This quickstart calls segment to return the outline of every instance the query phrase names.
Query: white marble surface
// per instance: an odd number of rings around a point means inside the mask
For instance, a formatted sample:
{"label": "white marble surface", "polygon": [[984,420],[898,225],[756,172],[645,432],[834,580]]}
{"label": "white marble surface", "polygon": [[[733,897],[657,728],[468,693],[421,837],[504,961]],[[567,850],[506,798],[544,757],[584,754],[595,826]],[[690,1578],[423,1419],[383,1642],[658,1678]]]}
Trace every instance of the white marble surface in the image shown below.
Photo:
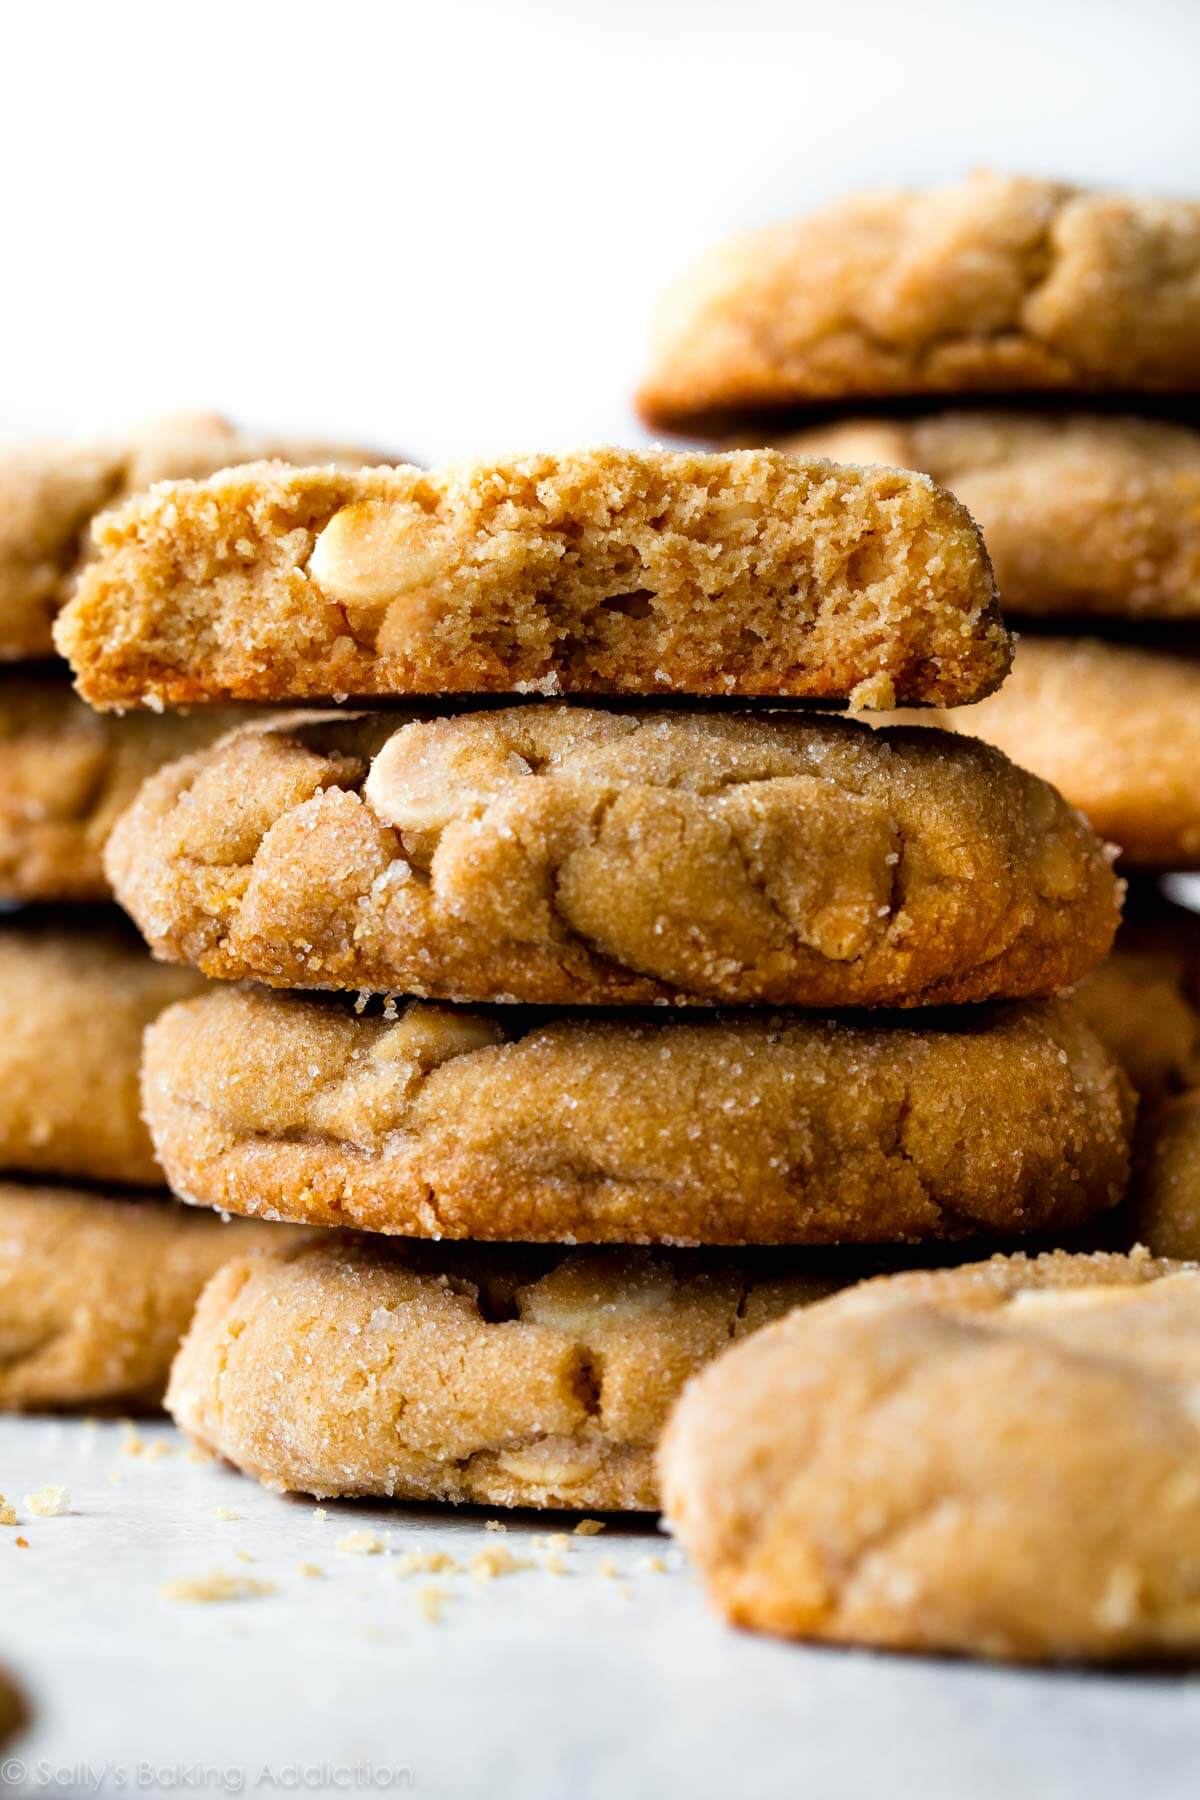
{"label": "white marble surface", "polygon": [[[665,1795],[931,1800],[1193,1798],[1200,1783],[1200,1677],[1031,1673],[787,1647],[726,1630],[708,1611],[695,1578],[650,1524],[612,1524],[599,1538],[572,1538],[563,1576],[538,1568],[478,1584],[469,1573],[402,1576],[400,1558],[408,1548],[446,1549],[461,1563],[497,1543],[541,1563],[549,1552],[531,1541],[567,1521],[520,1516],[502,1536],[484,1531],[483,1515],[333,1504],[320,1520],[311,1503],[273,1497],[221,1466],[193,1461],[169,1426],[139,1426],[142,1454],[128,1455],[120,1424],[0,1420],[0,1490],[17,1503],[22,1525],[0,1531],[0,1657],[21,1677],[35,1709],[35,1727],[10,1749],[6,1778],[16,1793],[404,1793],[556,1800]],[[226,1604],[188,1605],[163,1597],[163,1584],[220,1570],[275,1583],[275,1592]],[[23,1496],[50,1483],[68,1489],[69,1514],[32,1518]],[[337,1539],[362,1528],[388,1539],[389,1553],[362,1557],[337,1550]],[[432,1582],[449,1596],[440,1622],[423,1618],[418,1592]],[[642,1565],[661,1554],[677,1565],[662,1574]],[[302,1576],[299,1564],[316,1563],[324,1577]]]}

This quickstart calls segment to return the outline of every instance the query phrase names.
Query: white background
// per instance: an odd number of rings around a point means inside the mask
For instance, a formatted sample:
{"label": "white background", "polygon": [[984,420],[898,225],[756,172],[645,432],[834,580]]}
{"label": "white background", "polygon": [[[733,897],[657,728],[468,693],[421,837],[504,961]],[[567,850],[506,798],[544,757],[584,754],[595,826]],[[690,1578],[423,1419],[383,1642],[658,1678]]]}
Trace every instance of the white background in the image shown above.
{"label": "white background", "polygon": [[1187,193],[1200,191],[1200,6],[1193,0],[852,0],[740,0],[635,0],[367,5],[358,0],[41,4],[5,7],[0,44],[6,271],[0,287],[0,431],[101,428],[174,407],[219,408],[256,424],[341,433],[425,459],[598,439],[638,441],[628,407],[653,293],[699,245],[731,228],[799,210],[850,185],[957,177],[976,163]]}

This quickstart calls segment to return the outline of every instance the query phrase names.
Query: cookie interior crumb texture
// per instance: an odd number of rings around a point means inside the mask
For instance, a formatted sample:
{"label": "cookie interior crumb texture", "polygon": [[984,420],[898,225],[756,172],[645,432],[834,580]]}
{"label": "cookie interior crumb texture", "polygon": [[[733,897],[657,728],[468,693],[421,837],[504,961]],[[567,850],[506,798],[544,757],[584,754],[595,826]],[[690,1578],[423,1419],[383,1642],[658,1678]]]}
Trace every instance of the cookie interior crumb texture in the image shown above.
{"label": "cookie interior crumb texture", "polygon": [[4,1181],[0,1186],[0,1411],[57,1410],[104,1404],[151,1408],[161,1401],[172,1359],[206,1281],[230,1257],[286,1251],[304,1239],[305,1233],[192,1211],[162,1199],[116,1199],[60,1188],[37,1188]]}
{"label": "cookie interior crumb texture", "polygon": [[1005,614],[1064,619],[1195,620],[1200,616],[1200,431],[1179,423],[1078,412],[949,411],[911,420],[857,419],[833,423],[775,440],[779,447],[842,461],[921,469],[955,493],[980,525],[992,560]]}
{"label": "cookie interior crumb texture", "polygon": [[852,700],[863,706],[968,702],[997,687],[1011,660],[987,554],[967,512],[922,474],[848,469],[764,450],[714,454],[597,449],[423,473],[411,467],[349,474],[261,465],[161,487],[98,521],[95,555],[56,631],[86,699],[99,707],[476,692],[762,695]]}
{"label": "cookie interior crumb texture", "polygon": [[194,1437],[270,1487],[307,1493],[615,1510],[650,1510],[657,1504],[652,1452],[669,1406],[687,1378],[717,1352],[795,1306],[829,1292],[834,1283],[773,1259],[630,1250],[542,1252],[528,1246],[383,1246],[346,1239],[282,1260],[232,1262],[207,1287],[173,1370],[168,1405],[177,1422]]}
{"label": "cookie interior crumb texture", "polygon": [[0,451],[0,660],[25,661],[53,655],[52,624],[90,554],[89,528],[94,515],[157,482],[172,478],[207,475],[231,465],[273,456],[306,463],[336,462],[350,468],[380,461],[378,453],[304,440],[280,440],[240,431],[216,415],[196,414],[160,418],[133,429],[124,438],[90,442],[43,440],[9,444]]}
{"label": "cookie interior crumb texture", "polygon": [[158,1153],[178,1194],[229,1211],[411,1236],[576,1242],[853,1243],[1076,1228],[1120,1199],[1127,1181],[1131,1099],[1124,1076],[1069,1003],[952,1010],[928,1020],[823,1019],[812,1015],[535,1017],[505,1007],[488,1016],[412,1003],[393,1019],[261,990],[218,989],[169,1010],[147,1034],[144,1098]]}
{"label": "cookie interior crumb texture", "polygon": [[1195,1395],[1200,1363],[1200,1269],[1152,1258],[1055,1254],[872,1282],[789,1317],[728,1354],[691,1384],[667,1429],[660,1460],[670,1523],[702,1570],[715,1603],[733,1621],[783,1635],[889,1648],[1037,1661],[1174,1657],[1194,1653],[1200,1640],[1200,1482]]}
{"label": "cookie interior crumb texture", "polygon": [[850,195],[807,217],[745,234],[708,252],[663,296],[654,323],[651,366],[638,400],[647,423],[674,429],[712,429],[730,418],[822,403],[901,397],[1034,393],[1194,393],[1200,390],[1200,327],[1195,298],[1200,269],[1200,206],[1186,201],[1084,190],[1064,183],[984,171],[956,185],[920,190],[892,188]]}
{"label": "cookie interior crumb texture", "polygon": [[153,777],[111,838],[106,864],[116,892],[159,956],[190,961],[212,977],[251,977],[276,985],[559,1004],[639,1004],[657,1001],[900,1006],[1050,994],[1078,978],[1107,952],[1116,924],[1119,892],[1101,844],[1053,790],[982,746],[927,730],[875,732],[856,722],[714,712],[647,714],[532,705],[399,726],[388,715],[295,722],[235,737]]}

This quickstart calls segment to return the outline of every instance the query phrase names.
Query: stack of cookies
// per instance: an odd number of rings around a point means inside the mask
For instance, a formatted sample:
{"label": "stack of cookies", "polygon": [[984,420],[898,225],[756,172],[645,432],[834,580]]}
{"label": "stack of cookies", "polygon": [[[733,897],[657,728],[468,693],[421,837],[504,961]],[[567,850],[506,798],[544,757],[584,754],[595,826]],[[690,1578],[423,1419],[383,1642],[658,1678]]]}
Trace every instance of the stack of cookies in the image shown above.
{"label": "stack of cookies", "polygon": [[204,981],[190,971],[157,966],[112,903],[101,855],[112,824],[159,765],[218,738],[240,715],[217,710],[198,717],[103,717],[73,696],[68,671],[53,653],[52,624],[87,559],[92,515],[159,478],[209,472],[248,456],[341,454],[361,464],[365,455],[248,439],[214,417],[163,420],[116,443],[24,443],[0,455],[0,907],[0,1352],[0,1408],[143,1403],[161,1398],[170,1362],[202,1286],[234,1248],[276,1241],[266,1230],[240,1222],[232,1235],[217,1221],[171,1204],[140,1113],[138,1073],[143,1029],[167,1004],[200,992]]}
{"label": "stack of cookies", "polygon": [[758,232],[710,253],[663,302],[653,366],[640,396],[644,416],[655,426],[924,471],[954,490],[983,528],[1005,612],[1026,627],[1010,680],[982,702],[936,722],[981,736],[1053,783],[1119,851],[1122,871],[1134,880],[1131,927],[1083,999],[1092,1019],[1122,1053],[1143,1097],[1141,1207],[1132,1229],[1169,1254],[1200,1255],[1200,1099],[1192,1050],[1200,1028],[1200,922],[1152,893],[1159,872],[1200,870],[1200,432],[1185,418],[1200,390],[1200,206],[984,173],[950,189],[856,195],[808,219]]}
{"label": "stack of cookies", "polygon": [[152,775],[110,839],[106,867],[156,955],[216,980],[163,1013],[146,1037],[143,1098],[157,1154],[177,1195],[196,1205],[327,1232],[281,1257],[231,1261],[209,1284],[173,1373],[168,1405],[193,1436],[270,1485],[310,1492],[636,1510],[656,1505],[655,1446],[668,1408],[689,1374],[734,1340],[869,1267],[881,1248],[1076,1231],[1116,1202],[1126,1183],[1130,1095],[1117,1065],[1062,991],[1104,957],[1117,921],[1118,887],[1098,838],[1052,787],[974,739],[779,710],[784,700],[954,707],[995,690],[1011,656],[981,538],[964,509],[923,474],[845,468],[771,451],[666,455],[603,450],[427,472],[251,467],[163,486],[110,514],[57,634],[87,701],[106,709],[363,699],[407,709],[269,717]]}

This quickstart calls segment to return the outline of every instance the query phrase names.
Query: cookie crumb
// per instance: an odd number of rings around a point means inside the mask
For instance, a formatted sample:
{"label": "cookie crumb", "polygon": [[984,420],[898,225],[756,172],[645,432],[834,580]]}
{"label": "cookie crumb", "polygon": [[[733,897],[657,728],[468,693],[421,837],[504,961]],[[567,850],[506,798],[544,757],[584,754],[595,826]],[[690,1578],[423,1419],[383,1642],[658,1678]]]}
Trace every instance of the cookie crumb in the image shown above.
{"label": "cookie crumb", "polygon": [[504,1574],[512,1573],[533,1567],[530,1559],[516,1556],[505,1546],[494,1546],[482,1550],[472,1558],[469,1567],[476,1581],[482,1584]]}
{"label": "cookie crumb", "polygon": [[591,1518],[584,1518],[578,1522],[574,1529],[574,1535],[588,1537],[597,1535],[604,1531],[606,1522]]}
{"label": "cookie crumb", "polygon": [[324,1572],[321,1567],[311,1562],[302,1562],[297,1567],[297,1573],[303,1577],[310,1579],[319,1579],[324,1577]]}
{"label": "cookie crumb", "polygon": [[15,1546],[22,1548],[26,1548],[30,1547],[29,1542],[23,1535],[19,1535],[15,1540]]}
{"label": "cookie crumb", "polygon": [[417,1591],[416,1599],[418,1607],[424,1619],[429,1622],[438,1622],[442,1618],[449,1595],[447,1589],[429,1583]]}
{"label": "cookie crumb", "polygon": [[241,1515],[233,1508],[220,1506],[215,1509],[215,1517],[220,1520],[231,1521],[239,1519]]}
{"label": "cookie crumb", "polygon": [[243,1563],[251,1563],[255,1560],[252,1554],[247,1550],[243,1548],[238,1548],[235,1553],[238,1560]]}
{"label": "cookie crumb", "polygon": [[57,1485],[49,1484],[43,1488],[25,1496],[24,1504],[31,1513],[38,1517],[62,1516],[70,1511],[70,1501],[66,1488]]}
{"label": "cookie crumb", "polygon": [[543,1557],[542,1566],[545,1571],[555,1575],[565,1575],[567,1568],[566,1559],[558,1552],[551,1552]]}
{"label": "cookie crumb", "polygon": [[458,1571],[459,1565],[454,1557],[447,1552],[439,1550],[427,1551],[410,1551],[402,1553],[394,1562],[394,1571],[397,1577],[403,1578],[416,1573],[450,1573]]}
{"label": "cookie crumb", "polygon": [[322,1521],[328,1519],[328,1513],[327,1509],[321,1506],[317,1506],[312,1513],[312,1517],[317,1520]]}
{"label": "cookie crumb", "polygon": [[596,1566],[596,1572],[601,1576],[607,1578],[616,1578],[618,1571],[614,1558],[606,1556],[600,1560]]}
{"label": "cookie crumb", "polygon": [[14,1507],[0,1493],[0,1526],[15,1526],[17,1522],[17,1515]]}
{"label": "cookie crumb", "polygon": [[367,1556],[381,1554],[386,1547],[384,1538],[380,1534],[367,1530],[356,1530],[339,1537],[335,1543],[336,1550],[343,1553]]}
{"label": "cookie crumb", "polygon": [[638,1566],[643,1570],[648,1572],[663,1573],[667,1572],[667,1563],[661,1554],[653,1554],[642,1558]]}
{"label": "cookie crumb", "polygon": [[214,1571],[207,1576],[183,1578],[166,1583],[160,1590],[163,1597],[174,1602],[211,1604],[267,1595],[277,1591],[274,1583],[245,1576],[235,1575],[220,1571]]}
{"label": "cookie crumb", "polygon": [[507,1525],[499,1519],[487,1519],[484,1527],[486,1531],[503,1533],[507,1531]]}

